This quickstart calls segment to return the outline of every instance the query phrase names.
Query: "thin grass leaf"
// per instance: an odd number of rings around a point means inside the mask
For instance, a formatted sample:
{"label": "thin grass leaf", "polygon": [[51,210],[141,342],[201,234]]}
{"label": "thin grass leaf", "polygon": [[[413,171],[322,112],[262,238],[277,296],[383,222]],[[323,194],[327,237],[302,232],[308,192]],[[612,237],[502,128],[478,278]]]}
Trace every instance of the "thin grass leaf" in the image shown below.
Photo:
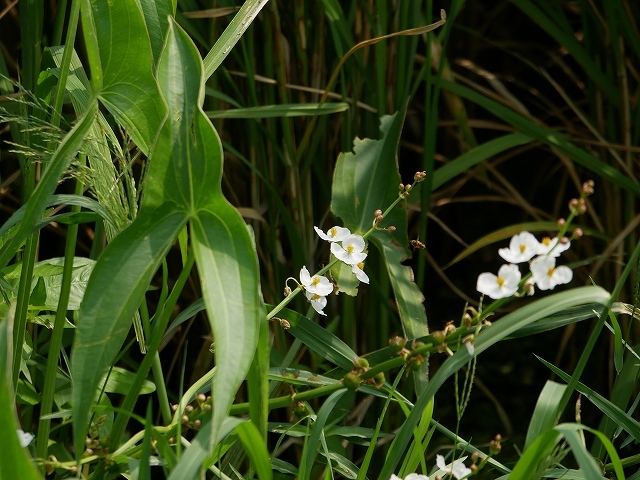
{"label": "thin grass leaf", "polygon": [[[640,441],[640,423],[633,418],[617,406],[596,392],[586,386],[579,381],[576,386],[576,390],[582,394],[599,409],[619,426],[629,433],[636,441]],[[539,360],[557,375],[568,383],[572,377],[552,364],[541,358],[536,356]]]}
{"label": "thin grass leaf", "polygon": [[6,266],[17,250],[19,246],[23,244],[31,233],[33,228],[40,219],[56,188],[59,180],[84,142],[84,138],[89,131],[95,120],[96,102],[92,102],[90,107],[85,114],[68,134],[64,138],[52,156],[48,166],[30,197],[26,205],[21,223],[14,236],[0,251],[0,270]]}
{"label": "thin grass leaf", "polygon": [[617,373],[620,373],[623,367],[623,361],[625,342],[623,342],[622,331],[618,321],[616,317],[612,311],[609,311],[609,319],[613,328],[614,332],[614,365]]}
{"label": "thin grass leaf", "polygon": [[299,468],[298,478],[301,480],[309,480],[315,456],[318,453],[320,440],[323,435],[326,422],[338,402],[347,391],[347,389],[342,389],[335,392],[326,399],[317,415],[316,419],[313,425],[310,435],[305,443]]}
{"label": "thin grass leaf", "polygon": [[38,472],[26,450],[20,444],[17,431],[20,427],[16,417],[13,391],[11,387],[12,383],[11,365],[13,358],[11,343],[12,335],[10,328],[12,320],[4,317],[0,323],[0,382],[2,386],[0,390],[0,431],[5,432],[0,450],[0,479],[38,480],[43,478]]}
{"label": "thin grass leaf", "polygon": [[[506,316],[497,321],[488,329],[481,332],[474,343],[475,355],[479,355],[484,351],[519,329],[540,319],[564,309],[595,301],[604,305],[609,301],[610,295],[600,287],[588,286],[574,289],[552,295],[533,302]],[[380,474],[381,478],[387,478],[393,473],[412,437],[413,432],[430,400],[449,377],[469,362],[470,357],[466,349],[460,349],[453,356],[448,358],[432,378],[425,390],[419,398],[409,416],[399,431],[390,449],[384,466]]]}
{"label": "thin grass leaf", "polygon": [[466,172],[474,166],[491,157],[501,153],[511,148],[533,142],[534,140],[530,137],[521,133],[513,133],[489,141],[472,149],[434,171],[433,175],[432,186],[433,190],[438,188],[450,180],[461,174]]}
{"label": "thin grass leaf", "polygon": [[443,79],[442,87],[481,106],[494,115],[518,129],[522,133],[552,148],[557,149],[580,165],[591,171],[599,177],[605,179],[635,195],[640,197],[640,184],[625,176],[613,167],[600,160],[594,156],[570,142],[564,134],[533,122],[507,107],[467,87]]}
{"label": "thin grass leaf", "polygon": [[264,440],[258,428],[252,422],[244,422],[237,425],[234,431],[238,436],[244,447],[245,451],[249,457],[254,468],[260,480],[272,480],[272,473],[270,457]]}
{"label": "thin grass leaf", "polygon": [[566,386],[551,381],[547,381],[540,394],[530,421],[525,441],[524,449],[526,450],[542,433],[555,426],[558,407]]}
{"label": "thin grass leaf", "polygon": [[238,12],[208,53],[204,59],[204,75],[205,81],[210,78],[231,51],[235,44],[239,41],[243,34],[256,18],[263,7],[267,4],[268,0],[246,0]]}
{"label": "thin grass leaf", "polygon": [[317,103],[268,105],[255,107],[239,108],[211,111],[206,111],[205,114],[210,118],[231,118],[238,119],[261,118],[278,118],[325,115],[339,113],[343,112],[349,109],[349,103],[325,103],[321,104]]}
{"label": "thin grass leaf", "polygon": [[337,337],[328,331],[306,317],[292,310],[284,308],[278,314],[278,316],[288,321],[291,326],[287,331],[298,339],[312,350],[327,360],[338,366],[344,370],[349,371],[353,369],[353,362],[357,355],[350,347]]}

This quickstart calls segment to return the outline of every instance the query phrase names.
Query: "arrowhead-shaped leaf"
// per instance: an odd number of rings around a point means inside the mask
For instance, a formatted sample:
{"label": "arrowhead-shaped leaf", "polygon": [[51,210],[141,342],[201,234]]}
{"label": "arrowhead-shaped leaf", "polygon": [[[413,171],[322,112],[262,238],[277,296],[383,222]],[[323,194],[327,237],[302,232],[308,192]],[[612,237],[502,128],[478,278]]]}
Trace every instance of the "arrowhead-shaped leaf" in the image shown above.
{"label": "arrowhead-shaped leaf", "polygon": [[[398,186],[401,180],[398,170],[397,152],[404,116],[398,113],[392,116],[386,116],[381,119],[381,138],[377,140],[355,138],[353,153],[340,153],[334,174],[331,208],[334,214],[340,217],[352,232],[361,234],[370,229],[376,209],[384,210],[398,197]],[[426,314],[422,304],[424,297],[413,280],[413,273],[410,267],[402,265],[401,261],[409,257],[406,213],[400,205],[386,217],[382,225],[394,225],[398,230],[392,235],[384,231],[376,231],[369,238],[383,256],[396,298],[403,327],[409,339],[428,335]]]}

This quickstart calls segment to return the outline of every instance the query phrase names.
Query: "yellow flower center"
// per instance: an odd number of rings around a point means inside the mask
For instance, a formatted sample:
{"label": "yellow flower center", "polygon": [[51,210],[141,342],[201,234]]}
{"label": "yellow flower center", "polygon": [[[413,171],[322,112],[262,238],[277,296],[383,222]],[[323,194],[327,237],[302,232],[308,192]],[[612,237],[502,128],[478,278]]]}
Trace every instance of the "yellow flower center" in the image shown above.
{"label": "yellow flower center", "polygon": [[331,237],[335,237],[337,235],[337,231],[336,227],[332,227],[329,232]]}
{"label": "yellow flower center", "polygon": [[505,282],[505,279],[502,277],[498,276],[496,281],[497,281],[498,286],[502,287]]}
{"label": "yellow flower center", "polygon": [[311,299],[312,300],[318,300],[322,297],[320,295],[316,294],[314,294]]}
{"label": "yellow flower center", "polygon": [[318,277],[313,277],[311,283],[313,285],[318,285],[320,282],[320,278]]}
{"label": "yellow flower center", "polygon": [[526,249],[526,244],[520,244],[519,247],[521,253],[524,253]]}
{"label": "yellow flower center", "polygon": [[352,245],[348,245],[346,248],[346,250],[348,254],[352,254],[354,250],[354,246]]}
{"label": "yellow flower center", "polygon": [[361,270],[365,269],[364,268],[364,262],[361,262],[357,264],[357,267]]}
{"label": "yellow flower center", "polygon": [[547,275],[550,277],[552,277],[555,271],[555,267],[552,267],[548,269]]}
{"label": "yellow flower center", "polygon": [[549,237],[544,237],[541,243],[545,245],[545,246],[549,246],[551,242],[551,238]]}

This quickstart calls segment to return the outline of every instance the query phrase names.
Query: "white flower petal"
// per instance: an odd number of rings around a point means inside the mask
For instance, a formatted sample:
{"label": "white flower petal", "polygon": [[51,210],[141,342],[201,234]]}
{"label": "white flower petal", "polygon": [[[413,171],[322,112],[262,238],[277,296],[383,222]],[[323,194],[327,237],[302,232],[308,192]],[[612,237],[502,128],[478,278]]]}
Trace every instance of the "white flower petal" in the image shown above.
{"label": "white flower petal", "polygon": [[323,296],[305,291],[305,294],[307,298],[316,312],[321,315],[326,316],[326,315],[323,311],[327,304],[327,300],[325,296]]}
{"label": "white flower petal", "polygon": [[511,264],[501,266],[497,276],[493,274],[486,272],[479,275],[476,288],[481,293],[488,296],[493,299],[498,299],[511,296],[517,292],[521,276],[518,266]]}
{"label": "white flower petal", "polygon": [[550,290],[554,288],[558,285],[567,283],[572,280],[573,274],[570,268],[565,266],[555,267],[555,258],[551,256],[539,256],[531,262],[530,268],[531,270],[533,280],[540,290]]}
{"label": "white flower petal", "polygon": [[464,347],[465,346],[470,356],[473,356],[475,351],[473,343],[471,341],[467,341],[465,342],[464,343]]}
{"label": "white flower petal", "polygon": [[305,287],[311,283],[311,276],[306,266],[303,266],[300,271],[300,280],[303,286],[305,286]]}
{"label": "white flower petal", "polygon": [[32,441],[35,437],[33,434],[24,432],[23,430],[19,429],[17,429],[17,433],[21,447],[27,447]]}
{"label": "white flower petal", "polygon": [[445,464],[444,456],[438,455],[436,457],[436,465],[443,473],[447,473],[453,475],[457,479],[461,479],[466,476],[473,472],[464,465],[464,460],[468,457],[463,457],[454,461],[453,464]]}
{"label": "white flower petal", "polygon": [[314,225],[314,229],[320,238],[326,241],[332,242],[341,241],[348,237],[351,233],[348,228],[343,227],[335,226],[331,228],[325,233]]}
{"label": "white flower petal", "polygon": [[352,264],[352,271],[353,273],[360,282],[364,283],[369,284],[369,278],[362,268],[360,268],[358,264],[354,264],[353,266]]}
{"label": "white flower petal", "polygon": [[538,248],[539,243],[531,233],[525,231],[513,236],[510,242],[509,248],[505,248],[499,249],[499,255],[505,260],[510,263],[521,263],[529,260],[535,256]]}
{"label": "white flower petal", "polygon": [[427,476],[415,473],[409,473],[405,478],[405,480],[429,480],[429,477]]}
{"label": "white flower petal", "polygon": [[349,265],[356,265],[363,262],[366,259],[367,255],[364,251],[366,244],[362,236],[351,234],[340,243],[342,244],[332,243],[331,247],[331,251],[336,258]]}
{"label": "white flower petal", "polygon": [[444,457],[441,455],[436,455],[436,464],[438,468],[442,470],[446,470],[447,468]]}
{"label": "white flower petal", "polygon": [[568,240],[566,243],[559,243],[558,237],[551,238],[549,237],[544,237],[538,245],[536,253],[539,255],[549,255],[553,257],[559,257],[561,253],[569,249],[571,244]]}

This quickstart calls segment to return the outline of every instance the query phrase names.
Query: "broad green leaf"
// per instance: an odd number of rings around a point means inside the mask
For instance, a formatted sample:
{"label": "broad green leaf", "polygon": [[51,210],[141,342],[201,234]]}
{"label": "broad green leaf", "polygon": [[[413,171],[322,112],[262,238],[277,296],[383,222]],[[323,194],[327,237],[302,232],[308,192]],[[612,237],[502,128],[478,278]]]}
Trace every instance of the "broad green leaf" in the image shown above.
{"label": "broad green leaf", "polygon": [[[88,280],[95,264],[95,261],[87,258],[75,257],[73,261],[73,271],[71,279],[71,287],[67,310],[78,310],[82,301]],[[53,310],[57,309],[62,282],[62,271],[58,274],[43,277],[46,296],[43,306],[48,309]],[[64,258],[55,258],[38,263],[34,268],[40,265],[49,265],[62,267],[64,263]]]}
{"label": "broad green leaf", "polygon": [[165,35],[168,29],[169,23],[168,17],[175,17],[177,0],[136,0],[143,14],[150,41],[151,49],[153,54],[154,66],[157,65],[163,46]]}
{"label": "broad green leaf", "polygon": [[538,436],[549,429],[555,426],[559,405],[566,386],[551,381],[547,381],[541,392],[529,424],[525,442],[525,450],[529,447]]}
{"label": "broad green leaf", "polygon": [[209,79],[228,55],[239,40],[243,34],[255,19],[263,7],[267,4],[268,0],[246,0],[242,6],[204,59],[204,75],[205,81]]}
{"label": "broad green leaf", "polygon": [[255,107],[239,108],[223,110],[209,111],[205,112],[209,118],[233,118],[237,119],[244,118],[273,118],[324,115],[338,113],[346,111],[349,107],[348,103],[341,102],[339,103],[326,103],[320,104],[316,103],[294,104],[268,105]]}
{"label": "broad green leaf", "polygon": [[212,429],[215,435],[249,369],[257,344],[259,322],[266,320],[260,293],[258,263],[251,236],[240,214],[223,196],[221,186],[223,153],[221,143],[216,131],[199,106],[203,88],[202,65],[198,51],[186,33],[172,21],[158,69],[158,80],[170,112],[153,149],[152,162],[147,180],[148,188],[143,204],[143,209],[168,202],[190,215],[190,234],[202,287],[203,297],[215,341],[216,374],[213,380],[213,395],[216,399],[213,410]]}
{"label": "broad green leaf", "polygon": [[[334,174],[331,207],[333,213],[342,219],[345,226],[355,233],[364,233],[370,229],[377,209],[384,209],[398,198],[398,186],[401,181],[398,171],[397,152],[404,116],[401,112],[391,116],[381,117],[381,138],[377,140],[355,138],[353,152],[339,154]],[[385,231],[376,231],[368,238],[381,253],[384,259],[398,306],[400,317],[406,336],[411,340],[428,334],[426,315],[423,304],[424,297],[414,282],[412,269],[401,264],[402,260],[409,258],[406,214],[402,207],[398,206],[382,221],[382,226],[394,225],[397,229],[393,235]]]}
{"label": "broad green leaf", "polygon": [[538,436],[536,439],[523,454],[513,469],[509,476],[509,480],[536,480],[540,479],[545,469],[545,462],[555,447],[562,437],[560,433],[553,429],[549,429]]}
{"label": "broad green leaf", "polygon": [[73,128],[64,138],[52,156],[45,171],[28,201],[25,208],[23,218],[13,237],[5,244],[0,252],[0,270],[6,266],[17,250],[26,240],[41,217],[53,194],[61,177],[84,142],[84,138],[88,133],[95,120],[96,102],[91,102],[90,107]]}
{"label": "broad green leaf", "polygon": [[513,133],[492,140],[476,147],[444,165],[436,170],[433,174],[432,186],[433,191],[448,181],[465,172],[472,167],[491,157],[503,152],[511,148],[533,142],[532,138],[526,135],[519,133]]}
{"label": "broad green leaf", "polygon": [[[604,305],[609,301],[611,295],[600,287],[591,286],[572,289],[554,294],[530,303],[494,322],[491,327],[481,332],[474,343],[475,355],[478,355],[517,330],[538,320],[559,311],[586,303],[597,302]],[[466,349],[460,349],[443,363],[440,368],[431,379],[427,387],[417,401],[411,413],[399,431],[390,449],[384,466],[380,474],[380,478],[388,478],[394,471],[412,437],[413,432],[430,400],[447,379],[470,361],[470,356]]]}
{"label": "broad green leaf", "polygon": [[[101,69],[102,85],[98,93],[101,101],[114,116],[125,128],[142,151],[147,155],[165,114],[165,107],[158,93],[158,87],[153,75],[153,58],[150,41],[142,13],[135,0],[120,0],[116,2],[106,2],[99,0],[83,0],[83,28],[87,30],[84,36],[92,35],[94,39],[86,45],[96,62],[99,56],[100,65],[91,65],[95,69]],[[97,47],[98,53],[92,50],[93,46]],[[92,71],[94,76],[100,72]]]}
{"label": "broad green leaf", "polygon": [[0,322],[0,431],[3,432],[2,448],[0,448],[0,479],[7,479],[34,480],[42,478],[32,462],[25,448],[20,446],[17,431],[20,427],[16,417],[12,383],[11,363],[13,356],[11,344],[12,335],[10,329],[12,319],[2,318]]}
{"label": "broad green leaf", "polygon": [[90,415],[90,408],[95,398],[98,382],[119,351],[130,329],[132,320],[156,271],[187,219],[183,213],[177,213],[167,206],[156,209],[142,209],[136,221],[108,244],[96,265],[87,285],[79,316],[72,356],[74,431],[76,452],[82,452]]}

